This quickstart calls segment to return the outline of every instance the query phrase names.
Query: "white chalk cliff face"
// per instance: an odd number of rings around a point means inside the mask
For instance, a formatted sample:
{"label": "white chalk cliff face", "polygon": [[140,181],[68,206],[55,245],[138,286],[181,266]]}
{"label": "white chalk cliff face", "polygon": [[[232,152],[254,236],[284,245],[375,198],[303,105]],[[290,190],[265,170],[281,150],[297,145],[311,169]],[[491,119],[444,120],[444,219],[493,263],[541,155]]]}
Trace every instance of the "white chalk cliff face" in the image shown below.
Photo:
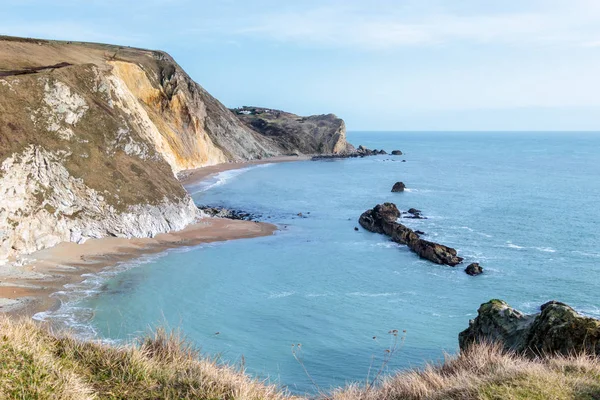
{"label": "white chalk cliff face", "polygon": [[176,177],[182,170],[231,161],[240,161],[285,154],[288,149],[269,136],[248,128],[230,111],[190,78],[166,53],[98,44],[87,44],[0,37],[0,262],[55,245],[62,241],[82,242],[90,238],[116,237],[151,237],[159,233],[182,229],[201,215]]}
{"label": "white chalk cliff face", "polygon": [[0,261],[53,246],[63,241],[82,242],[89,238],[116,237],[152,237],[159,233],[182,229],[201,215],[190,197],[176,180],[177,163],[172,163],[173,155],[143,109],[119,78],[93,65],[68,67],[46,74],[31,74],[3,77],[0,81],[0,105],[3,128],[1,133],[2,159],[0,166]]}

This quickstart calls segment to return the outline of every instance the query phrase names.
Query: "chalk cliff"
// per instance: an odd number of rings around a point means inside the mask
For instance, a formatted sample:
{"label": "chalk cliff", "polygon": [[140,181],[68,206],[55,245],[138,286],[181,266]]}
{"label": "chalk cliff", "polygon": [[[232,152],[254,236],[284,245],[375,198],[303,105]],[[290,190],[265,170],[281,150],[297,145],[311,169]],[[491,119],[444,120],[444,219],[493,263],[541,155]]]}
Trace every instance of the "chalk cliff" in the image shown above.
{"label": "chalk cliff", "polygon": [[89,238],[112,236],[125,237],[150,237],[162,232],[181,229],[199,216],[199,212],[176,177],[179,171],[230,161],[240,161],[280,155],[289,152],[281,143],[249,128],[233,113],[196,83],[164,52],[98,44],[0,37],[0,261],[55,245],[62,241],[82,242]]}

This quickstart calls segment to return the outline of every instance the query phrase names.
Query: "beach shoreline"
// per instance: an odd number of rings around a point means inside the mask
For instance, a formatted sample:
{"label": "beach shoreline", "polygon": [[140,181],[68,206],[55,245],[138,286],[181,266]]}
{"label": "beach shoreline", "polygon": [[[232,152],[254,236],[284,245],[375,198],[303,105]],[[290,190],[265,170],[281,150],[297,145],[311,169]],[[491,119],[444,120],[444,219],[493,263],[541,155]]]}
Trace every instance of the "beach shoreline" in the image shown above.
{"label": "beach shoreline", "polygon": [[[39,312],[57,309],[60,305],[58,300],[50,295],[64,289],[65,285],[83,282],[86,274],[97,273],[103,270],[148,254],[156,254],[172,248],[187,247],[208,243],[273,235],[278,230],[277,226],[270,223],[212,218],[203,218],[180,231],[159,234],[152,238],[109,238],[91,239],[82,244],[64,242],[50,248],[41,250],[23,257],[21,262],[0,266],[0,312],[13,316],[31,317]],[[222,172],[266,164],[309,160],[307,156],[285,156],[237,163],[224,163],[181,172],[178,177],[184,187],[195,185]]]}

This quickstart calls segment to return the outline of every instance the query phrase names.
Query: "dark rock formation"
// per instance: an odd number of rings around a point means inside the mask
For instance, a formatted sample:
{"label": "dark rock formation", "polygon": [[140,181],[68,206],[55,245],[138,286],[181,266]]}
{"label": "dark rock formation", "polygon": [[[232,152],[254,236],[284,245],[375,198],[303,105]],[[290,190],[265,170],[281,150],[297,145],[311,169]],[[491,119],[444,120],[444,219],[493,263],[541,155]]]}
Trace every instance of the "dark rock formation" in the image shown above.
{"label": "dark rock formation", "polygon": [[401,155],[403,154],[402,151],[398,150],[394,150],[390,153],[393,155]]}
{"label": "dark rock formation", "polygon": [[313,156],[311,160],[314,161],[321,160],[336,159],[364,157],[368,156],[385,155],[388,153],[384,150],[379,150],[375,149],[371,150],[361,145],[358,148],[349,150],[343,153],[335,154],[329,154]]}
{"label": "dark rock formation", "polygon": [[288,153],[344,155],[355,152],[354,147],[346,141],[346,130],[344,121],[333,114],[317,115],[302,117],[285,111],[256,107],[243,107],[232,110],[247,127],[271,140]]}
{"label": "dark rock formation", "polygon": [[540,314],[526,315],[510,307],[506,302],[499,300],[492,300],[481,305],[479,309],[477,318],[469,322],[469,327],[459,334],[460,349],[464,349],[474,342],[491,341],[500,341],[506,349],[531,356],[537,356],[553,354],[561,354],[566,355],[579,352],[586,352],[591,354],[600,355],[600,320],[582,316],[566,304],[554,301],[549,302],[542,305]]}
{"label": "dark rock formation", "polygon": [[359,222],[362,227],[372,232],[386,234],[395,242],[406,245],[421,257],[438,264],[442,264],[454,266],[460,263],[463,259],[457,256],[456,250],[440,244],[420,239],[419,235],[411,229],[397,222],[397,220],[400,216],[400,212],[394,203],[385,203],[377,205],[372,209],[366,211],[359,217]]}
{"label": "dark rock formation", "polygon": [[421,257],[429,260],[435,263],[452,266],[459,264],[463,259],[457,256],[457,252],[455,249],[436,243],[420,239],[408,243],[409,248],[419,255]]}
{"label": "dark rock formation", "polygon": [[474,276],[483,273],[483,269],[480,265],[479,263],[471,263],[466,267],[465,272],[469,275]]}
{"label": "dark rock formation", "polygon": [[242,220],[251,221],[256,220],[261,217],[259,215],[250,213],[239,210],[228,209],[223,207],[203,206],[198,206],[198,209],[202,210],[206,214],[212,217],[223,218],[235,220]]}
{"label": "dark rock formation", "polygon": [[366,211],[360,216],[359,221],[360,225],[364,228],[372,232],[380,233],[384,233],[384,226],[387,227],[396,222],[396,221],[400,216],[400,212],[394,203],[384,203],[377,205],[372,209]]}
{"label": "dark rock formation", "polygon": [[406,187],[404,183],[402,182],[396,182],[393,186],[391,192],[403,192]]}
{"label": "dark rock formation", "polygon": [[407,212],[403,212],[403,214],[407,215],[403,218],[416,219],[427,219],[426,217],[422,216],[422,212],[419,210],[414,208],[410,208]]}

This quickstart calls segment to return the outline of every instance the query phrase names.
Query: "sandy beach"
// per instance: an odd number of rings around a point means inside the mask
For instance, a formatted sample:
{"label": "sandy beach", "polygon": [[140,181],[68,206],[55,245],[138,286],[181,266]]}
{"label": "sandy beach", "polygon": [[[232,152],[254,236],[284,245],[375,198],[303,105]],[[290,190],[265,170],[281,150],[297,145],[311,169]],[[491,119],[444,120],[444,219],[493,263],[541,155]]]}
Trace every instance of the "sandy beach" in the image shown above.
{"label": "sandy beach", "polygon": [[[268,223],[214,218],[204,218],[180,231],[160,234],[152,238],[113,238],[91,239],[82,244],[64,242],[51,248],[45,249],[23,257],[21,262],[0,266],[0,312],[16,315],[31,316],[38,312],[59,307],[58,302],[50,295],[63,289],[65,285],[83,281],[82,275],[97,272],[125,261],[131,260],[146,254],[154,254],[171,248],[198,245],[198,244],[271,235],[277,230],[276,226]],[[220,172],[262,164],[308,160],[306,156],[285,156],[239,163],[225,163],[182,172],[179,177],[183,185],[189,186],[211,177]]]}
{"label": "sandy beach", "polygon": [[306,161],[311,159],[311,156],[301,155],[303,156],[281,156],[258,160],[254,160],[240,163],[223,163],[191,170],[182,171],[179,175],[179,179],[184,186],[188,186],[209,178],[221,172],[231,170],[244,168],[263,164],[287,162]]}

